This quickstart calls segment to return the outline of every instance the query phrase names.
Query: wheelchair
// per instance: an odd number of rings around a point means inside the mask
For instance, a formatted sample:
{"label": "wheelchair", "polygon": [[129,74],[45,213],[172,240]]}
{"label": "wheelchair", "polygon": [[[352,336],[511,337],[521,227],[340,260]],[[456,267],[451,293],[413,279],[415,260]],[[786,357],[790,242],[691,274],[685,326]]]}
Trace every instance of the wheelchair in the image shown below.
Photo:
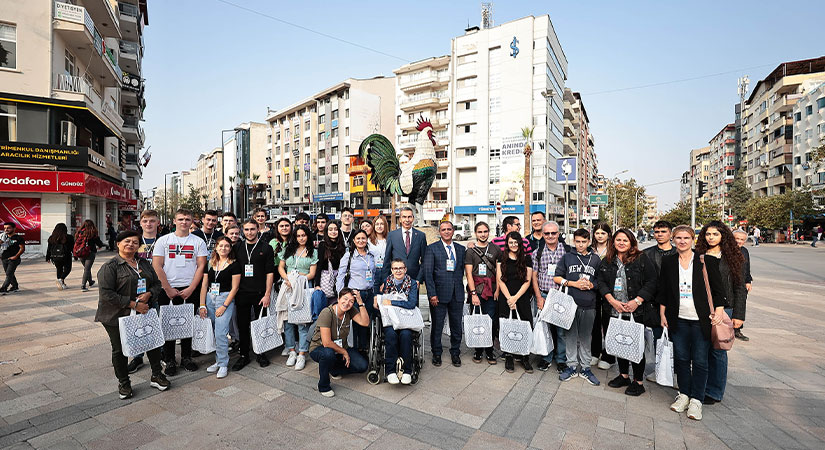
{"label": "wheelchair", "polygon": [[[381,315],[377,310],[375,316],[370,323],[370,343],[368,361],[367,381],[372,385],[376,385],[386,380],[385,353],[385,340]],[[412,336],[413,343],[412,354],[413,363],[411,376],[412,380],[412,384],[416,384],[424,361],[423,332],[417,332],[413,331]],[[403,373],[403,361],[400,355],[396,363],[396,372],[400,380]]]}

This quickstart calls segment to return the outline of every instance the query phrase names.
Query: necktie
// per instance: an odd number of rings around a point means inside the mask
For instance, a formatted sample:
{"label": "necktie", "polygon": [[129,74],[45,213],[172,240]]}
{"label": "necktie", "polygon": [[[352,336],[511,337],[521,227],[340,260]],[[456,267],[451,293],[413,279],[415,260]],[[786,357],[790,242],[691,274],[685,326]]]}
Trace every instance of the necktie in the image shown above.
{"label": "necktie", "polygon": [[448,253],[449,259],[455,262],[455,258],[451,246],[447,246]]}
{"label": "necktie", "polygon": [[411,245],[410,236],[410,231],[405,231],[405,244],[406,252],[409,253]]}

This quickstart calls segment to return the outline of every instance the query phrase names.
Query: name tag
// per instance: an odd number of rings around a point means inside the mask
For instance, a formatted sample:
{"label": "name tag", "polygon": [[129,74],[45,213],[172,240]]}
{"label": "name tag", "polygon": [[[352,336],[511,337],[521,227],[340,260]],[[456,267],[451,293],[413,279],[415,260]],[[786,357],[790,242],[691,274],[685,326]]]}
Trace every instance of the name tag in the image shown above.
{"label": "name tag", "polygon": [[455,261],[454,261],[451,259],[447,259],[446,262],[446,270],[449,272],[453,272],[455,269]]}
{"label": "name tag", "polygon": [[215,296],[218,296],[220,293],[220,283],[216,282],[210,284],[210,293]]}
{"label": "name tag", "polygon": [[553,276],[555,273],[557,264],[549,264],[548,267],[548,271],[547,273],[551,276]]}
{"label": "name tag", "polygon": [[186,266],[186,259],[184,255],[182,254],[177,254],[175,258],[175,267],[180,268],[182,268]]}
{"label": "name tag", "polygon": [[617,277],[614,284],[614,292],[619,292],[623,291],[623,287],[622,280],[621,278]]}
{"label": "name tag", "polygon": [[137,294],[139,295],[147,292],[146,282],[146,278],[139,278],[137,281]]}
{"label": "name tag", "polygon": [[334,343],[340,347],[344,348],[343,347],[343,340],[341,339],[338,339],[334,340]]}
{"label": "name tag", "polygon": [[486,264],[482,263],[483,264],[480,264],[478,268],[478,272],[479,276],[483,277],[487,276],[487,268]]}
{"label": "name tag", "polygon": [[680,299],[686,300],[692,297],[692,286],[689,286],[688,283],[682,283],[679,285],[679,289]]}
{"label": "name tag", "polygon": [[252,264],[245,264],[244,267],[244,276],[247,277],[251,277],[254,275],[254,271],[253,266]]}
{"label": "name tag", "polygon": [[383,259],[376,259],[375,264],[376,268],[383,268]]}
{"label": "name tag", "polygon": [[366,281],[371,282],[373,281],[373,274],[371,270],[367,270],[365,274]]}

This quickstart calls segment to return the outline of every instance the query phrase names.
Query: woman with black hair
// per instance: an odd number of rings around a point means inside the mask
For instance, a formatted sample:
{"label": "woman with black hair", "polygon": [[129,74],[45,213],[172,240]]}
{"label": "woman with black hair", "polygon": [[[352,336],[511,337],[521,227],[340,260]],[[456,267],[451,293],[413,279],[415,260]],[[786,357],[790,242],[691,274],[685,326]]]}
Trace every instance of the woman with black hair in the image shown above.
{"label": "woman with black hair", "polygon": [[55,227],[53,232],[48,239],[48,243],[46,255],[46,261],[54,263],[56,270],[56,283],[60,291],[67,288],[65,280],[71,271],[72,259],[72,251],[74,244],[74,238],[68,232],[66,224],[62,223],[58,223]]}
{"label": "woman with black hair", "polygon": [[[696,254],[705,255],[704,261],[709,271],[717,270],[721,276],[724,295],[724,308],[716,306],[712,321],[714,325],[721,321],[723,311],[734,320],[745,322],[746,291],[743,273],[744,257],[739,249],[732,232],[722,221],[711,221],[703,227],[699,234],[696,246]],[[727,351],[714,349],[711,345],[708,360],[708,378],[704,401],[705,404],[713,404],[722,400],[726,386],[728,360]]]}
{"label": "woman with black hair", "polygon": [[[313,303],[315,303],[315,296],[323,295],[325,302],[322,309],[334,302],[337,298],[337,292],[342,287],[336,285],[337,275],[341,259],[346,252],[346,248],[343,239],[340,234],[340,221],[333,221],[325,225],[325,233],[317,248],[318,257],[317,272],[319,275],[319,282],[316,283]],[[330,289],[329,283],[332,283],[332,289]],[[328,289],[325,293],[323,289]]]}
{"label": "woman with black hair", "polygon": [[[275,258],[274,263],[277,268],[280,262],[279,256],[285,249],[292,233],[293,229],[292,223],[285,217],[276,220],[274,237],[269,241],[269,245],[272,247]],[[278,270],[276,271],[275,278],[275,285],[276,289],[280,287],[281,278]]]}
{"label": "woman with black hair", "polygon": [[[603,338],[609,324],[610,315],[603,314],[603,305],[605,301],[603,296],[599,295],[597,299],[596,312],[591,339],[591,365],[598,365],[599,369],[608,370],[615,362],[615,357],[604,352]],[[611,244],[612,228],[605,222],[599,222],[594,227],[592,231],[593,240],[590,251],[603,260],[607,256],[607,251]]]}
{"label": "woman with black hair", "polygon": [[[506,235],[506,250],[497,264],[497,285],[500,291],[498,302],[498,318],[509,318],[512,310],[516,310],[520,320],[526,320],[532,324],[532,316],[531,295],[529,291],[532,274],[532,258],[525,252],[522,236],[515,230]],[[506,353],[505,360],[505,370],[510,373],[514,372],[514,356]],[[529,360],[529,355],[525,355],[520,358],[525,372],[532,373],[533,369]]]}
{"label": "woman with black hair", "polygon": [[[368,248],[368,233],[364,230],[353,231],[351,246],[340,260],[337,286],[341,289],[347,288],[356,289],[366,308],[371,321],[375,314],[373,302],[373,293],[375,266],[374,258]],[[354,330],[355,348],[360,351],[366,351],[369,346],[369,327],[356,326]]]}
{"label": "woman with black hair", "polygon": [[[307,225],[297,225],[285,248],[276,258],[280,260],[278,270],[283,281],[282,289],[302,289],[302,286],[292,286],[288,278],[290,273],[296,273],[304,277],[310,284],[315,277],[317,268],[318,256],[311,239],[311,231]],[[296,370],[303,370],[306,360],[306,354],[309,350],[309,323],[301,324],[294,324],[286,322],[284,326],[285,342],[285,348],[288,352],[287,366],[294,366]],[[296,328],[298,332],[297,355],[296,350],[295,332]],[[278,232],[281,224],[279,220]],[[273,238],[272,243],[277,241]]]}
{"label": "woman with black hair", "polygon": [[[657,281],[657,272],[651,260],[638,248],[638,244],[633,232],[627,229],[619,229],[614,235],[606,256],[599,268],[597,275],[599,289],[606,302],[603,307],[602,314],[615,317],[632,315],[637,323],[645,323],[645,316],[652,318],[653,313],[658,321],[659,313],[653,308]],[[634,383],[629,378],[630,361],[617,357],[620,374],[608,383],[609,387],[616,388],[627,387],[625,394],[632,396],[638,396],[645,392],[643,382],[645,360],[643,356],[639,363],[633,363]]]}

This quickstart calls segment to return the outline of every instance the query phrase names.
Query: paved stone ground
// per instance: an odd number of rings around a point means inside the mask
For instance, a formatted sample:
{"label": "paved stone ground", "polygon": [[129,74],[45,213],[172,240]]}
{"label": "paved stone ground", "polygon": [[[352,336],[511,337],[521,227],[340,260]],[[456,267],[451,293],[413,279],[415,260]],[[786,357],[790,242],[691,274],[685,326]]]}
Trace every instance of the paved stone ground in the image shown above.
{"label": "paved stone ground", "polygon": [[[756,287],[750,298],[746,332],[752,339],[747,343],[738,342],[730,354],[729,384],[724,403],[706,407],[704,421],[694,422],[667,409],[675,391],[646,382],[647,393],[635,399],[605,386],[616,371],[594,370],[604,384],[595,388],[578,379],[561,384],[555,371],[506,374],[502,365],[473,364],[465,350],[463,368],[424,366],[421,383],[411,387],[368,384],[363,376],[352,376],[333,385],[337,395],[329,400],[316,392],[317,368],[312,362],[300,373],[286,367],[278,352],[272,352],[273,365],[263,370],[254,363],[221,381],[202,370],[171,377],[172,389],[162,393],[148,387],[148,367],[132,376],[136,396],[128,401],[118,400],[105,331],[93,321],[98,292],[79,292],[77,264],[69,282],[74,288],[61,292],[53,285],[51,265],[26,261],[17,272],[23,291],[0,298],[0,448],[165,448],[189,446],[204,448],[270,447],[319,448],[622,448],[825,448],[825,378],[822,295],[825,284],[822,249],[764,245],[752,250]],[[203,369],[211,362],[210,356],[198,358]],[[96,268],[112,254],[102,253]]]}

